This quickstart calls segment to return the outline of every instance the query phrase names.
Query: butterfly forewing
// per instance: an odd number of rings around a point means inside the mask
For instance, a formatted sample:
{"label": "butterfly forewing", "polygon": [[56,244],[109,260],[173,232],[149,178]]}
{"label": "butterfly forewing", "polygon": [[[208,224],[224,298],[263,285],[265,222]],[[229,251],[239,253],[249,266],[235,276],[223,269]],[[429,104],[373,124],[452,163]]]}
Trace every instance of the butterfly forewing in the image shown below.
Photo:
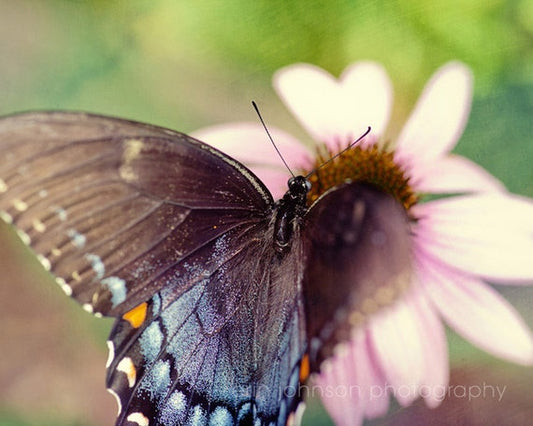
{"label": "butterfly forewing", "polygon": [[304,349],[305,330],[302,301],[299,297],[303,251],[300,243],[286,256],[277,256],[273,249],[273,203],[269,191],[244,166],[204,144],[180,133],[129,121],[78,113],[38,113],[17,115],[0,120],[0,171],[0,209],[3,219],[15,225],[22,240],[36,251],[42,264],[56,275],[58,284],[89,310],[118,318],[110,339],[111,355],[107,382],[121,404],[117,424],[145,424],[180,424],[198,419],[223,424],[260,422],[283,424],[299,399],[282,392],[288,385],[297,385],[299,365]]}
{"label": "butterfly forewing", "polygon": [[[54,113],[8,117],[0,122],[2,150],[8,154],[0,159],[0,177],[3,189],[0,207],[5,218],[11,218],[16,224],[22,237],[34,247],[43,263],[54,272],[63,288],[86,306],[104,314],[111,314],[131,308],[125,293],[143,288],[147,293],[156,291],[162,283],[157,276],[205,243],[224,233],[232,225],[265,220],[272,202],[268,192],[252,175],[242,173],[228,157],[184,135],[149,126],[135,125],[131,122],[93,116]],[[75,131],[77,116],[80,123],[79,135]],[[160,136],[142,136],[147,133],[159,133]]]}

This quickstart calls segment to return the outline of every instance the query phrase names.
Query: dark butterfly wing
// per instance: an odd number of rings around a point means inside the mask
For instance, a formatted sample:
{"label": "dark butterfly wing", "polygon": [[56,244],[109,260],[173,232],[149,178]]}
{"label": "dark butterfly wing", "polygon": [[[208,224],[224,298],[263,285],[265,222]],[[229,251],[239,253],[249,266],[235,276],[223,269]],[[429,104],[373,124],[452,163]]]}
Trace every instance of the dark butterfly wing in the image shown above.
{"label": "dark butterfly wing", "polygon": [[[156,133],[155,127],[139,125],[140,137],[135,133],[135,125],[131,122],[81,114],[54,113],[13,116],[0,121],[1,151],[7,153],[0,159],[0,208],[5,219],[15,221],[23,240],[30,243],[40,256],[41,262],[55,274],[63,288],[89,309],[115,316],[135,306],[135,300],[150,296],[165,283],[164,278],[172,275],[171,266],[192,255],[201,247],[214,244],[217,238],[232,229],[237,233],[259,222],[267,222],[272,203],[270,194],[244,167],[215,150],[182,134],[174,133],[164,136],[143,136],[149,132]],[[76,135],[77,118],[81,124]]]}
{"label": "dark butterfly wing", "polygon": [[22,240],[33,247],[44,267],[53,272],[59,285],[91,312],[118,317],[110,342],[108,385],[118,397],[120,408],[117,424],[146,424],[145,419],[156,419],[149,424],[182,424],[197,418],[232,425],[238,418],[283,424],[297,401],[285,396],[282,389],[297,378],[303,344],[304,326],[297,285],[303,273],[297,269],[302,250],[296,249],[284,258],[274,257],[271,229],[273,203],[269,191],[244,166],[212,148],[185,135],[156,127],[112,118],[76,113],[30,113],[0,119],[0,210],[3,219],[16,225]]}
{"label": "dark butterfly wing", "polygon": [[371,314],[392,303],[409,284],[411,275],[411,254],[408,219],[405,210],[391,196],[365,184],[357,183],[347,183],[324,194],[311,208],[305,218],[304,226],[305,237],[308,245],[306,266],[303,287],[306,311],[311,369],[317,371],[322,361],[331,355],[336,345],[349,339],[353,329],[361,324]]}
{"label": "dark butterfly wing", "polygon": [[[273,265],[269,262],[268,242],[260,236],[264,244],[243,245],[250,251],[243,260],[236,255],[177,299],[166,286],[145,305],[136,309],[147,318],[138,328],[133,320],[125,319],[117,322],[111,336],[110,350],[114,355],[109,362],[108,386],[115,391],[123,407],[118,421],[138,419],[140,424],[145,424],[143,419],[152,419],[157,424],[171,425],[192,424],[253,424],[259,418],[258,424],[285,424],[287,417],[297,403],[296,395],[303,344],[302,306],[298,305],[295,298],[279,300],[274,286],[284,285],[294,287],[298,272],[293,258]],[[244,271],[241,262],[248,264]],[[238,242],[227,240],[231,245]]]}

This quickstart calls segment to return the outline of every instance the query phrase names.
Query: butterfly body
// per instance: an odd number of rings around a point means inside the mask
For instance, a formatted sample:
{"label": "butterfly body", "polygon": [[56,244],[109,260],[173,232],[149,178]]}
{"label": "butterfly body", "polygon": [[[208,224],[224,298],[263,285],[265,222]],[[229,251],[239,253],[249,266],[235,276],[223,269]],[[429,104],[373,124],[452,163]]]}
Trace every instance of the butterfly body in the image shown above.
{"label": "butterfly body", "polygon": [[263,183],[248,168],[217,150],[182,133],[130,121],[82,113],[48,112],[20,114],[0,119],[0,151],[7,154],[0,158],[0,217],[16,226],[21,239],[34,249],[44,267],[52,272],[61,288],[91,312],[117,318],[108,342],[107,386],[118,402],[117,425],[285,425],[302,398],[299,389],[304,354],[309,354],[312,371],[318,371],[323,360],[332,355],[335,346],[349,339],[355,317],[368,314],[360,303],[373,297],[376,288],[400,288],[409,269],[408,227],[405,212],[390,197],[362,184],[348,182],[327,192],[310,207],[305,204],[309,182],[301,175],[290,180],[287,194],[276,203]]}
{"label": "butterfly body", "polygon": [[304,215],[307,209],[306,204],[306,196],[310,189],[310,183],[304,176],[295,176],[289,180],[288,184],[289,188],[285,195],[276,204],[276,210],[274,226],[275,244],[275,248],[277,252],[282,253],[286,252],[290,247],[294,228],[299,226]]}

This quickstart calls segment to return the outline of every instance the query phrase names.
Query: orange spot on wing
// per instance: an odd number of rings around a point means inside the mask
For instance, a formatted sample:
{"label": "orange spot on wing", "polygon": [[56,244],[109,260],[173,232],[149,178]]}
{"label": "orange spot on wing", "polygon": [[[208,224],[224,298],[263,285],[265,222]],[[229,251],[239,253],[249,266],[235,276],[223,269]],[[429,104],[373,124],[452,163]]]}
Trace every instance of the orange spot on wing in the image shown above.
{"label": "orange spot on wing", "polygon": [[132,327],[137,328],[142,325],[146,318],[147,306],[148,306],[147,302],[144,302],[139,305],[124,314],[122,318],[130,323]]}
{"label": "orange spot on wing", "polygon": [[300,371],[299,378],[300,382],[303,383],[307,380],[310,374],[310,365],[309,358],[308,354],[305,354],[302,359],[300,367]]}

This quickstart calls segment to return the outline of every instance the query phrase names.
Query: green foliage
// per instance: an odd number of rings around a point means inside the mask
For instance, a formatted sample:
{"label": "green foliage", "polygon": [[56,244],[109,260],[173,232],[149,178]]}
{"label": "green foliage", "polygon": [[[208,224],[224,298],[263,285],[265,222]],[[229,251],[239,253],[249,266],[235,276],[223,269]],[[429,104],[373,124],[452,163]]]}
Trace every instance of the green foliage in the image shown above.
{"label": "green foliage", "polygon": [[476,98],[474,102],[470,119],[464,135],[459,144],[456,151],[484,166],[493,174],[502,180],[511,191],[526,195],[533,196],[533,168],[530,163],[533,158],[533,144],[531,140],[533,133],[533,84],[527,85],[512,85],[495,88],[492,93]]}

